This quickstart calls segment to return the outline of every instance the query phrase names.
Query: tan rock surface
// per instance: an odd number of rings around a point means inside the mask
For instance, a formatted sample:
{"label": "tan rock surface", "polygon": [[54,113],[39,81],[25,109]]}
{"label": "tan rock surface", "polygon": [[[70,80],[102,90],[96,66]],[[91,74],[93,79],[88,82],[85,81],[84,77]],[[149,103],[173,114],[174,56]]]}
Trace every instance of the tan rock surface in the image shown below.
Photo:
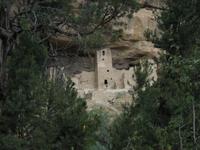
{"label": "tan rock surface", "polygon": [[156,7],[159,7],[163,5],[162,2],[162,0],[139,0],[140,5],[141,4],[144,4]]}
{"label": "tan rock surface", "polygon": [[137,61],[144,58],[151,59],[155,59],[159,58],[159,55],[161,51],[160,49],[154,47],[154,45],[152,42],[144,41],[130,42],[132,41],[122,41],[115,43],[109,47],[112,49],[113,61],[113,66],[118,69],[128,68],[131,66],[133,66],[139,62]]}
{"label": "tan rock surface", "polygon": [[115,25],[113,28],[117,30],[117,29],[121,29],[123,30],[122,39],[126,41],[141,41],[146,40],[145,33],[148,30],[153,31],[157,30],[157,23],[155,19],[155,17],[152,10],[149,10],[144,8],[142,9],[141,9],[137,12],[133,14],[131,18],[125,17],[119,19],[118,21],[126,24],[123,26],[119,25]]}
{"label": "tan rock surface", "polygon": [[[150,63],[152,64],[153,70],[149,77],[152,85],[154,80],[157,80],[157,65],[155,60],[159,58],[159,54],[161,50],[155,47],[153,43],[147,40],[144,34],[148,30],[153,31],[158,30],[156,21],[154,15],[153,10],[149,8],[143,8],[138,11],[132,15],[132,18],[122,18],[117,21],[123,22],[127,25],[123,26],[112,25],[115,30],[122,29],[123,31],[121,38],[118,41],[110,43],[106,48],[110,48],[112,53],[112,66],[107,66],[106,70],[114,69],[108,73],[112,75],[112,81],[116,75],[116,86],[118,84],[118,77],[123,71],[129,75],[124,77],[128,79],[136,77],[128,72],[129,69],[139,63],[142,58],[148,58]],[[116,87],[114,86],[110,87],[107,89],[102,88],[98,89],[98,84],[92,82],[96,80],[97,76],[95,72],[95,57],[90,61],[91,58],[88,57],[80,58],[81,56],[75,58],[67,59],[70,61],[65,61],[65,63],[59,63],[65,67],[64,71],[66,75],[71,75],[73,81],[80,85],[79,88],[77,87],[80,96],[87,98],[88,108],[91,109],[96,107],[100,107],[106,110],[112,114],[118,114],[121,112],[123,104],[130,103],[132,100],[132,94],[130,88],[128,85]],[[140,0],[141,4],[146,4],[155,5],[156,7],[160,6],[160,0]],[[63,38],[57,38],[59,42],[66,44],[70,43],[70,39],[63,40]],[[107,78],[107,76],[103,76],[100,72],[102,79]],[[132,83],[131,86],[136,84],[137,83]],[[107,64],[111,65],[107,61],[106,65]],[[110,80],[107,80],[109,84]],[[71,66],[71,62],[73,62]],[[128,88],[121,88],[126,87]]]}

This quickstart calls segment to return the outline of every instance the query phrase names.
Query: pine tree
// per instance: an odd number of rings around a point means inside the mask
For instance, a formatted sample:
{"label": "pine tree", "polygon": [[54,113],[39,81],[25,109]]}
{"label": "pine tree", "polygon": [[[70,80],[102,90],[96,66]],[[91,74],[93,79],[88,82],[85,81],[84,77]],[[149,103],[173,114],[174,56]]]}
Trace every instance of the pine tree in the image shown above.
{"label": "pine tree", "polygon": [[[73,48],[75,47],[76,52],[83,51],[88,51],[97,47],[104,46],[105,42],[103,39],[107,36],[107,37],[111,35],[110,31],[113,30],[107,25],[111,22],[118,18],[131,13],[137,9],[138,5],[135,0],[130,0],[126,1],[122,0],[87,0],[82,2],[74,0],[1,0],[0,5],[0,24],[1,22],[0,31],[0,72],[0,81],[1,85],[5,76],[5,64],[7,57],[17,42],[18,36],[23,33],[27,31],[34,35],[39,35],[40,39],[38,39],[38,42],[45,44],[48,46],[51,45],[52,51],[56,51],[57,47],[52,46],[56,42],[51,38],[60,35],[64,36],[68,39],[72,40],[69,46]],[[58,48],[64,49],[66,48],[66,44],[63,48],[60,44]]]}
{"label": "pine tree", "polygon": [[200,7],[200,2],[197,0],[188,1],[186,0],[175,0],[177,1],[169,0],[165,0],[163,6],[164,4],[167,8],[160,13],[162,14],[158,16],[158,21],[159,27],[162,31],[162,36],[157,45],[172,54],[178,54],[186,56],[189,54],[193,46],[193,45],[197,43],[199,38],[200,28],[199,24],[200,22],[199,16],[200,12],[199,13]]}
{"label": "pine tree", "polygon": [[151,86],[146,83],[144,91],[142,88],[137,91],[138,93],[135,103],[125,109],[123,113],[114,124],[113,131],[113,149],[155,149],[168,150],[181,149],[179,150],[188,149],[194,149],[196,150],[200,148],[200,143],[199,139],[200,131],[199,125],[200,121],[199,118],[200,114],[199,109],[200,104],[199,97],[199,88],[200,90],[199,77],[200,58],[199,49],[200,51],[199,42],[199,33],[200,29],[199,22],[199,1],[176,1],[166,0],[166,8],[158,19],[159,26],[163,32],[160,39],[157,41],[157,45],[167,51],[166,54],[161,57],[160,62],[160,68],[158,73],[159,77],[157,81]]}
{"label": "pine tree", "polygon": [[[105,27],[107,24],[118,18],[133,12],[139,7],[135,0],[128,1],[120,0],[104,0],[84,1],[77,9],[75,1],[67,0],[0,0],[0,81],[0,114],[0,149],[4,150],[39,149],[43,150],[56,149],[82,149],[89,147],[105,147],[97,137],[97,132],[100,120],[98,115],[92,115],[86,111],[86,104],[84,99],[79,98],[71,82],[64,83],[60,80],[53,82],[48,81],[44,73],[47,50],[55,51],[56,49],[52,43],[51,38],[58,35],[63,35],[73,40],[72,45],[82,51],[98,48],[103,46],[105,35],[110,37],[110,28]],[[64,26],[68,30],[62,30]]]}
{"label": "pine tree", "polygon": [[20,43],[18,47],[14,50],[12,55],[8,61],[8,74],[7,91],[5,97],[5,99],[1,101],[1,142],[2,140],[1,147],[3,149],[8,149],[12,147],[9,143],[9,140],[13,141],[13,150],[16,144],[19,149],[27,144],[23,139],[30,138],[33,126],[32,127],[32,122],[37,115],[39,115],[40,107],[40,101],[36,97],[36,92],[40,88],[42,80],[42,69],[44,69],[44,63],[47,52],[45,48],[37,44],[36,39],[31,39],[33,38],[25,34],[20,37]]}
{"label": "pine tree", "polygon": [[76,150],[83,149],[88,139],[92,138],[93,132],[97,129],[99,121],[96,115],[90,116],[86,110],[86,103],[84,99],[79,98],[76,91],[73,86],[73,84],[70,80],[65,83],[61,80],[57,80],[53,82],[48,80],[47,76],[45,74],[45,65],[47,53],[46,48],[38,43],[36,38],[28,34],[24,34],[19,38],[20,43],[13,52],[9,59],[7,64],[8,70],[7,91],[3,100],[1,98],[0,107],[0,149],[5,150],[31,149],[35,150],[42,149],[40,150],[63,149],[72,149]]}

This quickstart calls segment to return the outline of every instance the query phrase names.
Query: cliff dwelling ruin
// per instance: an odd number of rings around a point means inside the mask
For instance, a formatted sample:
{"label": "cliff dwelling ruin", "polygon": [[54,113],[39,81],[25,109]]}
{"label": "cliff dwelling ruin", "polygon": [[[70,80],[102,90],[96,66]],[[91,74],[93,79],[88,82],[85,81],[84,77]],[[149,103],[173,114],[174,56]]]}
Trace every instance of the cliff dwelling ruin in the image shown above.
{"label": "cliff dwelling ruin", "polygon": [[[118,69],[113,66],[113,60],[112,51],[109,47],[105,49],[102,49],[97,51],[95,56],[90,58],[87,56],[79,56],[75,57],[67,56],[63,57],[63,61],[60,57],[59,60],[62,60],[62,64],[56,66],[52,66],[49,68],[50,72],[50,78],[52,79],[60,74],[67,81],[69,76],[74,83],[75,83],[74,87],[77,89],[79,96],[85,98],[87,102],[88,109],[92,109],[96,107],[105,109],[111,114],[115,115],[121,112],[122,108],[122,105],[126,104],[131,102],[133,98],[134,88],[133,88],[136,84],[136,76],[134,70],[134,66],[124,69]],[[149,62],[153,63],[153,72],[149,74],[149,78],[152,78],[157,81],[157,76],[156,69],[157,71],[157,66],[153,61],[149,60]],[[153,84],[153,80],[151,81]]]}
{"label": "cliff dwelling ruin", "polygon": [[[122,104],[129,103],[133,98],[132,96],[134,92],[133,88],[136,83],[136,76],[134,72],[134,68],[142,59],[147,58],[153,65],[153,71],[149,74],[149,79],[153,79],[150,84],[157,80],[157,65],[155,60],[159,57],[160,49],[155,48],[154,44],[146,39],[145,34],[146,31],[157,31],[157,23],[154,14],[154,10],[142,8],[137,12],[133,12],[133,17],[121,18],[120,21],[124,22],[125,26],[121,26],[121,25],[117,23],[112,25],[114,30],[119,30],[119,29],[123,31],[121,37],[118,41],[109,43],[105,49],[98,50],[95,55],[93,52],[91,57],[86,54],[75,54],[69,49],[66,51],[62,51],[61,57],[60,55],[54,60],[49,63],[50,79],[54,79],[56,77],[61,75],[66,80],[70,77],[75,84],[75,88],[76,88],[80,96],[86,98],[88,107],[89,110],[95,107],[101,107],[110,111],[108,112],[120,113],[122,109]],[[56,45],[70,45],[71,41],[69,38],[65,39],[61,38],[56,40]],[[145,0],[140,2],[146,2]],[[66,55],[62,53],[67,53]]]}
{"label": "cliff dwelling ruin", "polygon": [[[63,60],[69,61],[64,63],[63,67],[58,68],[54,66],[49,68],[50,74],[51,79],[55,78],[59,74],[59,69],[63,73],[61,73],[65,80],[67,80],[69,76],[76,86],[74,86],[77,90],[79,95],[87,100],[88,109],[91,109],[95,107],[99,107],[108,110],[109,112],[113,112],[113,114],[120,113],[121,107],[122,109],[122,104],[129,103],[132,99],[132,91],[135,84],[134,74],[134,70],[133,66],[128,69],[117,69],[113,67],[112,58],[112,52],[109,48],[105,48],[107,49],[98,50],[95,57],[90,61],[87,60],[90,58],[70,58],[74,61],[71,65],[69,58]],[[90,70],[86,70],[88,65],[90,66]],[[82,59],[84,61],[77,62]],[[94,66],[92,70],[91,66]],[[77,73],[77,70],[81,71]]]}
{"label": "cliff dwelling ruin", "polygon": [[134,72],[133,68],[131,68],[128,70],[118,70],[112,67],[112,54],[110,49],[103,49],[98,51],[97,50],[96,56],[95,67],[95,71],[91,72],[88,72],[84,71],[79,74],[74,75],[71,79],[75,84],[76,89],[80,91],[81,90],[106,90],[111,89],[109,90],[120,89],[124,89],[131,90],[134,84],[134,77],[133,79]]}

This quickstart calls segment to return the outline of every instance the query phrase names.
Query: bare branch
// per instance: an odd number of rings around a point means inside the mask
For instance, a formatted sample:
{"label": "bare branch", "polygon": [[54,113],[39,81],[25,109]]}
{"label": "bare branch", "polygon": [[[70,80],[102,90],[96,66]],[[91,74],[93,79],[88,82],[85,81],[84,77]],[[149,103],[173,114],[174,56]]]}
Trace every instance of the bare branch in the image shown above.
{"label": "bare branch", "polygon": [[180,150],[183,150],[183,142],[181,132],[181,127],[179,127],[179,134],[180,146]]}
{"label": "bare branch", "polygon": [[50,38],[51,36],[51,34],[47,35],[46,37],[39,41],[39,45],[40,44],[44,42]]}
{"label": "bare branch", "polygon": [[193,119],[193,139],[195,150],[197,150],[197,145],[196,132],[196,117],[195,104],[194,100],[193,99],[192,105]]}
{"label": "bare branch", "polygon": [[146,3],[142,4],[141,3],[141,8],[147,8],[161,10],[167,10],[167,8],[156,6]]}
{"label": "bare branch", "polygon": [[1,27],[0,28],[0,36],[2,36],[8,38],[10,38],[15,34]]}

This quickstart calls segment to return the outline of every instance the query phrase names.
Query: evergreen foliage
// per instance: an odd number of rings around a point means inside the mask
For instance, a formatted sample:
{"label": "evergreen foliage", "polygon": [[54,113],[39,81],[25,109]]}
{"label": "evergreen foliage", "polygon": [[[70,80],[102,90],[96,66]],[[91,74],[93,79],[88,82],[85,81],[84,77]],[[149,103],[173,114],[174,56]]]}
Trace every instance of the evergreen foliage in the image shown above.
{"label": "evergreen foliage", "polygon": [[34,150],[46,150],[65,149],[70,150],[93,149],[108,149],[111,147],[110,142],[110,136],[108,132],[107,118],[100,111],[94,112],[86,112],[86,101],[78,97],[76,90],[73,88],[73,84],[70,80],[66,82],[59,79],[50,82],[45,72],[46,62],[48,58],[48,51],[56,51],[57,47],[51,43],[50,38],[59,35],[65,36],[75,40],[79,50],[86,52],[104,46],[105,40],[105,34],[110,34],[111,27],[105,27],[112,21],[134,11],[139,7],[135,0],[128,1],[120,0],[100,0],[86,1],[79,6],[71,0],[25,0],[21,1],[9,0],[1,0],[0,3],[0,50],[2,55],[0,57],[1,61],[0,68],[0,146],[0,150],[23,150],[27,149]]}
{"label": "evergreen foliage", "polygon": [[135,150],[146,149],[151,150],[155,149],[166,150],[173,150],[177,149],[184,150],[194,149],[196,150],[200,148],[200,122],[199,118],[200,114],[199,109],[200,111],[199,91],[200,87],[199,78],[200,57],[199,38],[199,28],[200,30],[199,21],[199,1],[178,1],[166,0],[166,9],[161,12],[161,16],[158,17],[159,26],[162,31],[161,38],[157,40],[157,45],[167,51],[160,59],[159,69],[158,73],[159,77],[157,81],[151,86],[147,83],[144,90],[143,86],[146,81],[144,77],[146,73],[138,74],[144,82],[137,82],[142,83],[139,89],[137,89],[138,95],[131,106],[126,107],[122,115],[114,122],[111,134],[112,136],[113,149],[118,150],[124,149],[126,150],[137,149]]}
{"label": "evergreen foliage", "polygon": [[53,82],[48,80],[44,72],[44,66],[47,54],[47,51],[45,47],[38,44],[37,39],[30,35],[25,34],[20,36],[20,43],[13,52],[12,56],[8,60],[8,88],[5,98],[0,100],[0,150],[16,150],[31,149],[35,150],[66,149],[72,149],[76,150],[83,149],[88,139],[93,136],[93,132],[98,128],[98,117],[94,115],[91,116],[86,110],[86,102],[77,96],[77,91],[73,88],[73,84],[70,80],[65,83],[61,80],[57,80]]}
{"label": "evergreen foliage", "polygon": [[[19,12],[15,19],[6,20],[4,16],[14,1],[10,0],[1,0],[0,5],[1,18],[0,37],[3,47],[3,57],[6,61],[6,68],[4,72],[5,85],[0,87],[0,150],[64,150],[80,150],[84,149],[89,150],[107,150],[111,149],[116,150],[149,150],[153,149],[166,150],[181,150],[200,149],[200,75],[200,36],[200,11],[200,1],[196,0],[189,1],[187,0],[165,0],[166,9],[163,10],[158,18],[159,27],[162,31],[161,38],[156,41],[157,46],[167,51],[160,59],[159,69],[158,73],[159,77],[157,81],[152,85],[149,84],[147,76],[149,69],[140,67],[136,70],[138,84],[135,88],[134,103],[129,106],[124,106],[124,111],[113,123],[110,132],[109,127],[109,122],[107,116],[99,110],[95,110],[90,112],[86,111],[86,103],[84,99],[78,97],[77,93],[73,86],[73,83],[69,80],[65,82],[59,78],[54,81],[48,81],[45,71],[46,63],[49,47],[48,38],[58,34],[73,37],[78,45],[78,49],[82,51],[94,50],[104,45],[105,40],[105,35],[109,34],[110,28],[105,26],[113,20],[122,16],[127,15],[138,8],[138,6],[135,0],[128,1],[120,0],[97,0],[87,1],[80,6],[78,11],[74,9],[73,4],[71,0],[47,0],[23,1],[23,10]],[[64,25],[74,32],[65,32],[58,27]],[[10,55],[7,60],[8,53]]]}
{"label": "evergreen foliage", "polygon": [[188,55],[193,47],[198,41],[200,33],[200,18],[199,20],[200,14],[200,1],[196,0],[190,0],[192,1],[184,0],[175,0],[177,1],[169,0],[165,0],[164,3],[166,6],[166,10],[162,11],[160,16],[158,16],[158,21],[159,27],[162,31],[163,32],[162,37],[158,42],[158,46],[166,50],[172,54]]}
{"label": "evergreen foliage", "polygon": [[[2,91],[4,88],[4,83],[6,71],[5,65],[8,57],[11,52],[18,42],[18,37],[25,32],[39,37],[37,42],[46,46],[51,52],[53,56],[58,55],[58,49],[61,50],[70,49],[73,54],[79,52],[82,54],[87,54],[93,50],[105,46],[106,42],[105,37],[112,35],[111,33],[112,29],[109,24],[113,21],[121,17],[129,14],[137,10],[139,5],[135,0],[85,0],[81,1],[77,0],[0,0],[0,60],[0,87]],[[64,38],[64,46],[59,44],[59,46],[55,40],[57,36],[61,36]],[[66,45],[65,41],[71,41]]]}
{"label": "evergreen foliage", "polygon": [[199,54],[195,52],[195,57],[194,55],[189,58],[185,58],[179,57],[174,56],[170,57],[170,61],[164,61],[161,68],[162,72],[159,74],[159,78],[153,86],[146,86],[145,91],[141,89],[138,92],[138,97],[135,104],[125,109],[123,114],[118,119],[114,125],[113,137],[113,141],[114,149],[160,149],[164,150],[179,149],[199,149],[200,147],[199,135],[200,130],[199,125],[200,121],[199,119],[200,111],[199,91],[200,85],[198,76],[199,72],[200,63]]}

